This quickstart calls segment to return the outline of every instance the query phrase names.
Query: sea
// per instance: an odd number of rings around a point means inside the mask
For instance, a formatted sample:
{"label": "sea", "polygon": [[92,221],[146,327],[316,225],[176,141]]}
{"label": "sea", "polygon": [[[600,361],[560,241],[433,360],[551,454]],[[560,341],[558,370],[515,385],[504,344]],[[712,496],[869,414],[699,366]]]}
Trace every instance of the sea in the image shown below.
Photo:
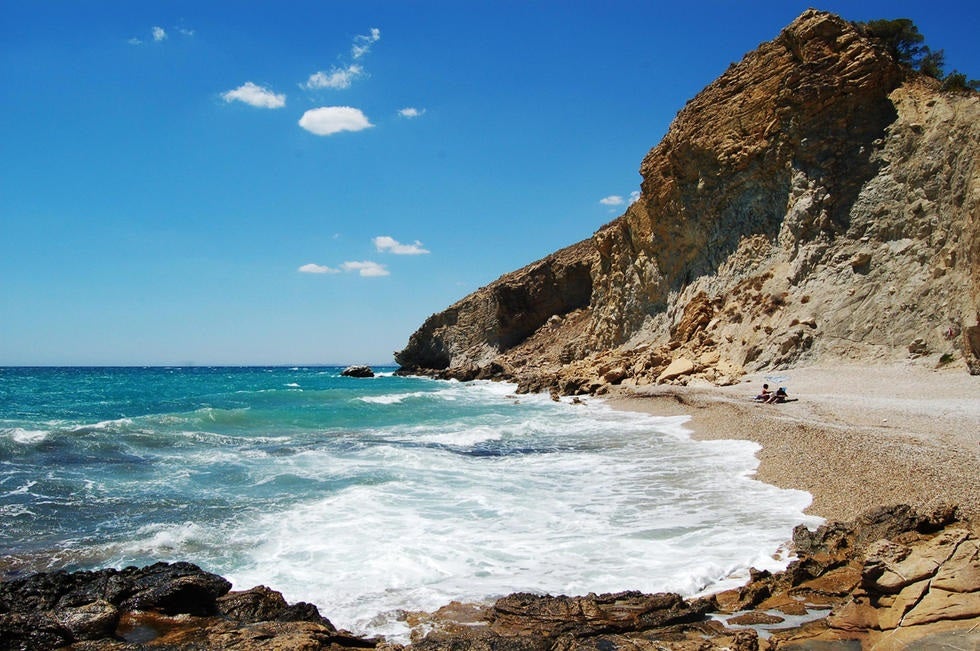
{"label": "sea", "polygon": [[743,440],[694,441],[685,425],[686,417],[664,418],[612,409],[600,399],[553,401],[548,395],[516,395],[514,385],[482,381],[464,383],[395,375],[392,368],[375,368],[376,378],[344,378],[341,367],[234,367],[0,368],[0,572],[6,579],[37,571],[92,569],[185,560],[228,578],[237,590],[263,584],[282,592],[288,601],[312,601],[335,626],[361,634],[406,638],[405,612],[434,610],[454,600],[483,603],[516,591],[572,595],[630,590],[679,592],[686,597],[733,587],[746,581],[749,568],[780,570],[790,561],[786,547],[794,526],[821,522],[803,513],[812,496],[754,480],[757,445]]}

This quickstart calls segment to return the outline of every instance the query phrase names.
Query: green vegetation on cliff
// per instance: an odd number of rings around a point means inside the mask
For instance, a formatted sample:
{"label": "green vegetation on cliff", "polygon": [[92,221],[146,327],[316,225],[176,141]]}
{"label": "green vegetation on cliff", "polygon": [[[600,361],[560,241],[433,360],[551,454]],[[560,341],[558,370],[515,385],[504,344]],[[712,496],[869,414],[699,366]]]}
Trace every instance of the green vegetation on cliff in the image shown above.
{"label": "green vegetation on cliff", "polygon": [[899,63],[943,82],[943,91],[980,90],[980,80],[973,79],[968,81],[965,74],[955,70],[947,74],[944,72],[945,56],[943,49],[933,50],[925,43],[925,38],[911,19],[906,18],[882,19],[855,24],[864,34],[883,43],[889,52]]}

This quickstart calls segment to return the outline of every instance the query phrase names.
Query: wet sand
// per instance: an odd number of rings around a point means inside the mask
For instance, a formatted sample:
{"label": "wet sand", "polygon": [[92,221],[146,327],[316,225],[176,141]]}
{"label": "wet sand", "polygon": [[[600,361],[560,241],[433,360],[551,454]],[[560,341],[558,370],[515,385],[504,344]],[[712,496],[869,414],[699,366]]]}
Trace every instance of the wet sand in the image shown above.
{"label": "wet sand", "polygon": [[[690,414],[687,425],[696,439],[746,439],[760,443],[758,479],[778,486],[808,491],[814,498],[807,512],[831,520],[849,520],[875,506],[906,503],[924,510],[946,504],[957,504],[975,531],[980,527],[980,376],[971,376],[962,368],[936,370],[909,363],[884,366],[813,367],[746,376],[739,384],[727,387],[701,386],[624,386],[608,401],[613,407],[667,416]],[[766,381],[772,389],[785,385],[792,401],[782,404],[759,404],[752,400]]]}

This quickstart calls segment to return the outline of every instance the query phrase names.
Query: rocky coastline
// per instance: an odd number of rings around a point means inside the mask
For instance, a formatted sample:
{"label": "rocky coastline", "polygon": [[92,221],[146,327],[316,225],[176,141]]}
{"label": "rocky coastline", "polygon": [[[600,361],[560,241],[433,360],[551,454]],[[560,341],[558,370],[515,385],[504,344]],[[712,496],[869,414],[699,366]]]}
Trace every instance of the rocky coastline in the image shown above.
{"label": "rocky coastline", "polygon": [[[318,649],[371,648],[380,651],[563,651],[569,649],[826,649],[980,648],[980,565],[977,485],[978,453],[976,379],[954,371],[939,372],[907,364],[899,367],[794,369],[782,373],[798,401],[781,405],[755,404],[746,398],[766,376],[750,376],[747,382],[728,387],[701,385],[621,388],[612,406],[666,416],[689,415],[694,438],[743,438],[760,442],[758,479],[813,493],[811,512],[829,521],[812,532],[800,527],[791,533],[794,559],[784,573],[751,572],[750,582],[740,588],[697,598],[634,592],[578,596],[511,594],[490,604],[448,604],[434,613],[404,612],[412,633],[408,644],[336,630],[326,613],[307,603],[288,604],[281,594],[266,585],[232,592],[230,582],[189,563],[159,563],[148,567],[6,576],[0,584],[0,649],[136,650],[141,649]],[[902,499],[912,503],[888,508],[870,506]],[[945,390],[924,400],[930,386],[938,385]]]}
{"label": "rocky coastline", "polygon": [[[748,413],[741,391],[745,377],[804,364],[823,364],[833,376],[840,364],[915,363],[922,372],[980,374],[980,178],[976,162],[980,131],[980,95],[949,92],[904,68],[860,28],[826,12],[808,10],[772,41],[749,54],[682,108],[666,137],[642,161],[642,197],[621,216],[587,239],[509,274],[428,319],[396,356],[403,372],[466,380],[481,378],[516,381],[521,391],[552,391],[554,395],[614,395],[645,411],[714,414],[726,427],[695,426],[698,437],[746,437],[762,443],[760,479],[812,492],[818,513],[832,520],[814,531],[798,528],[791,535],[795,558],[784,573],[755,572],[743,588],[695,598],[634,592],[578,596],[512,594],[489,604],[449,604],[435,613],[405,613],[413,632],[407,646],[338,630],[311,603],[290,604],[270,586],[232,592],[230,582],[189,563],[8,577],[0,583],[0,649],[136,650],[141,649],[358,649],[440,651],[686,650],[980,648],[980,549],[977,489],[977,417],[971,409],[956,410],[933,382],[947,377],[917,378],[910,390],[946,400],[898,412],[889,375],[878,399],[845,386],[821,400],[806,400],[796,412]],[[728,404],[704,406],[706,391],[727,396]],[[962,386],[964,400],[976,405],[976,384]],[[959,506],[934,503],[948,492]],[[793,437],[809,440],[803,455]]]}
{"label": "rocky coastline", "polygon": [[515,593],[487,605],[450,603],[435,613],[405,613],[414,630],[411,644],[403,645],[338,630],[310,603],[287,604],[280,593],[264,586],[233,592],[228,581],[186,562],[76,573],[44,573],[0,582],[0,649],[49,649],[133,651],[147,649],[334,649],[377,649],[381,651],[536,651],[652,649],[831,649],[978,648],[980,641],[980,540],[951,506],[923,514],[903,505],[872,510],[849,523],[831,522],[812,531],[800,526],[792,533],[796,557],[783,573],[754,572],[745,587],[687,600],[676,594],[628,592],[574,597]]}
{"label": "rocky coastline", "polygon": [[[794,559],[784,573],[754,572],[742,588],[696,598],[634,592],[578,596],[511,594],[490,604],[448,604],[433,613],[406,612],[403,617],[413,633],[409,645],[337,630],[311,603],[288,604],[280,593],[265,585],[233,592],[228,581],[188,563],[158,564],[147,567],[6,577],[0,584],[0,649],[134,650],[139,649],[352,649],[465,651],[560,651],[576,649],[831,649],[979,648],[980,644],[980,553],[978,549],[977,448],[976,425],[980,421],[973,377],[950,370],[939,372],[908,364],[897,367],[798,369],[781,372],[797,401],[781,405],[755,404],[746,398],[766,378],[762,374],[730,387],[703,385],[620,388],[612,406],[666,416],[689,415],[694,438],[743,438],[760,442],[758,479],[814,494],[812,512],[829,520],[813,532],[800,527],[791,533]],[[911,506],[872,507],[901,499],[911,500]],[[945,390],[923,399],[938,384]]]}

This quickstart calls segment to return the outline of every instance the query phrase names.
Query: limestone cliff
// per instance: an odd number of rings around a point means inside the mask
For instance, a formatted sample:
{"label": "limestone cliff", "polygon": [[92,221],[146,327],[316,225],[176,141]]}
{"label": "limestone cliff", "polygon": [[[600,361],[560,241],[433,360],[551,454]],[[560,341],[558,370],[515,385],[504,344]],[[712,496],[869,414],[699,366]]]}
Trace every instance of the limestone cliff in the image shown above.
{"label": "limestone cliff", "polygon": [[892,360],[916,356],[934,363],[961,364],[980,374],[980,112],[978,93],[941,93],[938,83],[901,67],[880,43],[864,35],[859,27],[830,14],[809,9],[776,37],[735,64],[681,109],[665,137],[641,162],[642,198],[590,238],[503,277],[428,319],[395,358],[405,370],[460,378],[500,377],[518,380],[528,390],[552,388],[565,393],[597,392],[610,383],[688,382],[694,376],[725,384],[747,371],[842,359]]}

